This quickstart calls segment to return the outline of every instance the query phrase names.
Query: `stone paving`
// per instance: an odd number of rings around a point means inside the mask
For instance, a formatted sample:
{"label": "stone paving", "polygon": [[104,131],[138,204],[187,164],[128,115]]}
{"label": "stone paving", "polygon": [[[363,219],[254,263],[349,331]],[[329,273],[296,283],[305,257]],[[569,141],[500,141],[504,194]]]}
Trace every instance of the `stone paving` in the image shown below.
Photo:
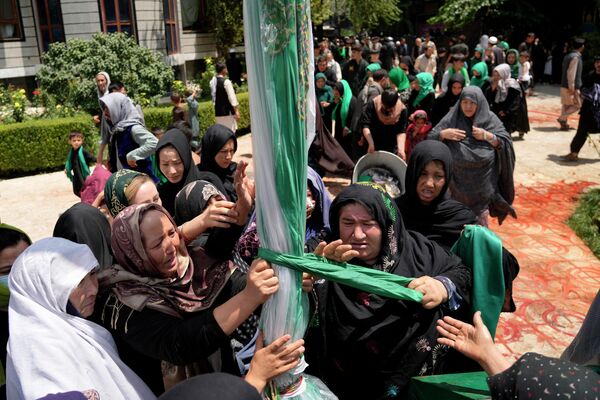
{"label": "stone paving", "polygon": [[[521,272],[515,282],[514,295],[517,307],[517,313],[502,315],[497,334],[497,341],[504,353],[515,358],[526,351],[535,351],[551,356],[558,356],[576,333],[595,294],[600,287],[600,262],[566,225],[565,221],[575,207],[577,198],[589,187],[600,185],[600,156],[589,140],[580,153],[580,161],[576,163],[563,162],[559,156],[567,153],[570,141],[576,131],[560,132],[556,121],[560,108],[559,92],[557,86],[538,86],[536,95],[528,99],[530,121],[532,130],[522,141],[515,138],[514,145],[517,158],[515,174],[517,219],[508,218],[502,226],[492,223],[491,227],[502,239],[506,247],[516,255],[521,265]],[[51,235],[54,224],[60,213],[79,200],[71,192],[71,184],[62,172],[46,174],[0,181],[0,221],[21,227],[35,240]],[[240,137],[236,159],[250,162],[249,175],[253,175],[252,164],[251,135]],[[335,194],[349,183],[347,179],[327,176],[326,183],[331,193]],[[577,125],[577,115],[570,118],[571,126]],[[600,147],[597,136],[594,142]]]}

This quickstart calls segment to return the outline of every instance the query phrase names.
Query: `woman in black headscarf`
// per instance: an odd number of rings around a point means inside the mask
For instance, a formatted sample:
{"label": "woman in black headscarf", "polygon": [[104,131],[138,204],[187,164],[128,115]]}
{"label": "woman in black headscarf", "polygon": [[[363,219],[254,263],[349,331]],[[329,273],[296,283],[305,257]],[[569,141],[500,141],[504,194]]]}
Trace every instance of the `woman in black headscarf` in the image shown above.
{"label": "woman in black headscarf", "polygon": [[[452,156],[447,146],[438,141],[427,140],[418,144],[413,151],[409,160],[406,172],[405,184],[406,192],[395,201],[401,212],[406,229],[412,230],[420,233],[449,251],[460,237],[463,229],[467,225],[477,223],[477,217],[467,206],[453,199],[446,193],[452,178]],[[520,269],[519,263],[513,254],[503,247],[502,252],[502,262],[505,291],[505,303],[501,311],[512,312],[516,310],[512,295],[512,284]]]}
{"label": "woman in black headscarf", "polygon": [[333,202],[330,210],[331,240],[342,239],[325,246],[323,242],[314,253],[342,261],[338,256],[346,248],[346,254],[353,255],[352,263],[398,275],[416,278],[408,286],[424,294],[422,304],[412,302],[387,299],[332,282],[326,282],[317,289],[320,327],[324,341],[324,357],[322,369],[327,385],[342,399],[383,399],[404,398],[408,382],[412,376],[441,372],[446,349],[436,345],[435,322],[443,313],[443,308],[456,309],[468,302],[471,283],[471,273],[459,259],[419,234],[405,230],[401,215],[391,198],[380,187],[357,184],[344,189]]}
{"label": "woman in black headscarf", "polygon": [[59,237],[67,239],[73,242],[87,245],[95,256],[101,269],[112,266],[113,262],[113,256],[111,246],[111,236],[110,225],[106,216],[95,207],[84,203],[77,203],[62,214],[57,221],[54,228],[53,237]]}
{"label": "woman in black headscarf", "polygon": [[432,125],[435,126],[448,112],[457,102],[463,89],[465,86],[465,78],[461,73],[457,72],[450,77],[448,81],[448,90],[435,99],[432,111],[431,120]]}
{"label": "woman in black headscarf", "polygon": [[[175,198],[175,209],[174,220],[180,226],[187,222],[193,220],[205,212],[207,222],[212,216],[213,209],[230,204],[226,199],[223,188],[217,177],[217,185],[206,180],[198,180],[185,185]],[[219,259],[228,259],[232,257],[232,250],[240,237],[246,222],[246,218],[241,219],[239,224],[222,222],[217,214],[210,227],[187,245],[194,247],[196,246],[203,247],[208,254]]]}
{"label": "woman in black headscarf", "polygon": [[453,198],[468,206],[478,216],[480,224],[487,226],[487,214],[496,217],[501,224],[508,214],[516,218],[516,213],[511,204],[514,199],[514,185],[513,176],[515,157],[511,138],[497,116],[491,112],[487,101],[480,88],[475,86],[464,88],[457,103],[433,129],[428,136],[428,139],[443,141],[451,151],[453,162],[453,179],[450,183],[450,191]]}
{"label": "woman in black headscarf", "polygon": [[448,147],[439,141],[426,140],[416,145],[409,159],[405,179],[405,193],[395,201],[401,213],[406,229],[417,231],[448,250],[459,238],[464,225],[477,223],[477,217],[467,206],[449,197],[447,190],[452,179],[452,155]]}
{"label": "woman in black headscarf", "polygon": [[158,185],[158,191],[162,202],[162,206],[172,215],[174,215],[175,209],[175,198],[177,194],[186,184],[204,178],[192,161],[191,150],[189,143],[184,133],[176,128],[167,131],[157,144],[156,153],[157,163],[161,172],[167,179],[167,181]]}
{"label": "woman in black headscarf", "polygon": [[238,164],[232,161],[233,156],[237,150],[237,140],[233,131],[223,125],[215,124],[208,128],[202,139],[201,150],[201,161],[199,165],[200,171],[205,171],[212,172],[220,179],[225,190],[225,194],[229,200],[235,202],[237,198],[233,181],[234,173]]}

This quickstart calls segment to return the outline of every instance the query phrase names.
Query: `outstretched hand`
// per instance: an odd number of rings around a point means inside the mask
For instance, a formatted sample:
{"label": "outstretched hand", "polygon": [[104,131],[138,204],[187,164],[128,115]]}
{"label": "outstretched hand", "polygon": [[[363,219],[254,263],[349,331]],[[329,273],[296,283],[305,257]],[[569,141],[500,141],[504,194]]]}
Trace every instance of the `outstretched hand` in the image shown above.
{"label": "outstretched hand", "polygon": [[348,244],[343,244],[342,240],[339,239],[329,243],[324,242],[320,242],[316,249],[314,250],[314,254],[318,256],[323,256],[331,260],[338,262],[346,262],[359,255],[358,251],[352,249],[352,245]]}
{"label": "outstretched hand", "polygon": [[267,382],[275,377],[296,367],[300,362],[300,357],[304,352],[304,340],[300,339],[292,343],[285,345],[292,337],[288,334],[284,335],[265,347],[264,346],[263,335],[260,331],[256,343],[256,351],[251,362],[249,371],[246,377],[246,381],[256,388],[261,394]]}
{"label": "outstretched hand", "polygon": [[248,213],[252,207],[254,199],[254,186],[250,179],[247,176],[246,171],[248,163],[244,161],[240,161],[237,166],[234,176],[234,185],[237,197],[236,207],[234,208],[239,212],[238,225],[242,225],[246,223]]}
{"label": "outstretched hand", "polygon": [[477,311],[473,317],[474,325],[464,322],[455,319],[447,316],[437,321],[437,331],[443,336],[438,338],[438,342],[453,348],[476,361],[479,362],[485,358],[485,355],[494,345],[491,335],[481,318],[481,312]]}
{"label": "outstretched hand", "polygon": [[489,331],[483,322],[480,311],[477,311],[473,317],[474,325],[463,322],[447,316],[437,322],[437,330],[442,337],[438,338],[438,342],[453,348],[467,356],[478,362],[489,375],[495,375],[509,368],[511,364],[497,349],[494,344],[491,335]]}

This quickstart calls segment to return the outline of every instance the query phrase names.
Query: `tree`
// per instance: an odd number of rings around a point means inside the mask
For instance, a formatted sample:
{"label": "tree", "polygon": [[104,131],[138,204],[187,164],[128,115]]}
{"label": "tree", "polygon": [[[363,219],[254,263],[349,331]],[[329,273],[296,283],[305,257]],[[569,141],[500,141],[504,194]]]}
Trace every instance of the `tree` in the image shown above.
{"label": "tree", "polygon": [[311,20],[313,25],[321,25],[332,16],[333,12],[332,4],[332,0],[311,0]]}
{"label": "tree", "polygon": [[495,10],[507,0],[484,0],[475,2],[471,0],[447,0],[443,6],[439,10],[437,15],[429,19],[427,22],[431,24],[444,23],[448,29],[463,27],[466,24],[474,21],[476,14],[480,13],[484,13],[488,10]]}
{"label": "tree", "polygon": [[211,31],[215,35],[217,50],[220,56],[226,55],[229,48],[242,43],[244,38],[243,15],[242,1],[238,0],[207,0],[208,17]]}
{"label": "tree", "polygon": [[352,24],[356,32],[360,32],[363,28],[368,29],[373,28],[382,23],[389,25],[400,20],[402,12],[398,6],[398,0],[337,0],[338,13],[345,15]]}
{"label": "tree", "polygon": [[174,79],[173,69],[164,63],[162,54],[138,45],[134,39],[125,33],[98,33],[89,40],[71,39],[64,43],[52,43],[48,51],[42,57],[42,66],[36,77],[42,90],[53,96],[59,104],[75,107],[90,113],[97,113],[99,108],[96,92],[95,76],[101,71],[106,71],[110,76],[112,81],[121,81],[127,89],[129,96],[145,105],[151,98],[164,94]]}

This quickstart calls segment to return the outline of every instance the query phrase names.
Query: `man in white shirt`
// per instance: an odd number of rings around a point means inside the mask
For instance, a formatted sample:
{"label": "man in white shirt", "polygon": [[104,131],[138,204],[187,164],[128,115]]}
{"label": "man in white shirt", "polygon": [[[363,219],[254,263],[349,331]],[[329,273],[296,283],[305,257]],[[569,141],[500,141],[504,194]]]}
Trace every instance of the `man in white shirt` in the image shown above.
{"label": "man in white shirt", "polygon": [[437,70],[437,66],[436,57],[434,54],[434,45],[428,45],[424,53],[417,57],[415,61],[415,68],[418,73],[423,72],[428,72],[435,76]]}
{"label": "man in white shirt", "polygon": [[238,108],[239,103],[236,97],[232,82],[226,78],[228,71],[225,63],[220,62],[216,64],[216,70],[217,74],[211,79],[210,84],[212,98],[215,108],[216,123],[226,126],[234,132],[237,130],[237,121],[239,120],[240,116]]}

